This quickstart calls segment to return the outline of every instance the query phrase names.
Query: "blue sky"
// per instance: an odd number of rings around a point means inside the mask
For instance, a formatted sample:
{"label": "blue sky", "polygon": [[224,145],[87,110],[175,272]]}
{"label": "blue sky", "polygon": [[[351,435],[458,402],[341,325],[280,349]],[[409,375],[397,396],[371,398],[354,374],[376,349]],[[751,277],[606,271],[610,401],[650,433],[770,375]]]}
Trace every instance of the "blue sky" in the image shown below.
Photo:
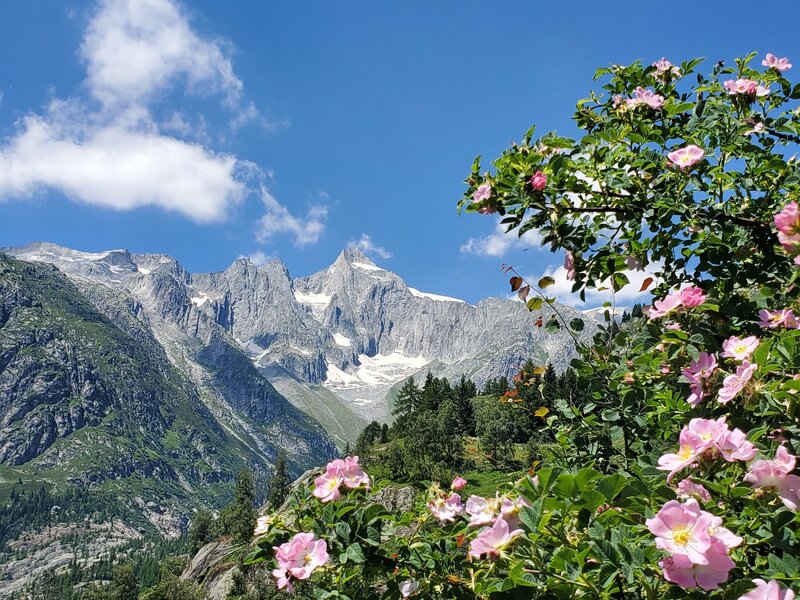
{"label": "blue sky", "polygon": [[0,10],[0,246],[46,240],[88,251],[116,248],[172,254],[191,271],[221,270],[240,255],[281,257],[295,277],[311,273],[331,263],[345,245],[361,243],[377,263],[399,273],[415,288],[474,301],[489,295],[505,295],[507,286],[499,264],[512,263],[524,274],[539,275],[560,264],[562,258],[498,235],[494,217],[457,216],[455,206],[474,155],[494,157],[535,122],[540,133],[553,128],[570,135],[573,104],[592,88],[595,67],[668,56],[674,63],[696,56],[729,60],[752,50],[800,60],[800,3],[772,2],[767,15],[747,2],[694,2],[689,10],[655,2],[565,3],[521,2],[238,2],[146,0],[83,2],[6,0]]}

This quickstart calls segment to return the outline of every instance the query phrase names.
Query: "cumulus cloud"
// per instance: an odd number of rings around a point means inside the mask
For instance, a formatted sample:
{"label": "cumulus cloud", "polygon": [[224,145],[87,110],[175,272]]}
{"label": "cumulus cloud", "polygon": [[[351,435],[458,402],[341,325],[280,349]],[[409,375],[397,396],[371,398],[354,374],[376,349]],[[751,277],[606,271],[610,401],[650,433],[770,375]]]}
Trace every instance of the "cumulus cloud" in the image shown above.
{"label": "cumulus cloud", "polygon": [[91,204],[121,210],[151,205],[178,212],[198,222],[216,221],[223,218],[229,205],[241,199],[245,192],[244,183],[236,176],[240,165],[234,156],[217,154],[197,144],[188,143],[174,138],[112,124],[97,128],[90,128],[74,136],[65,131],[64,123],[32,115],[24,118],[20,133],[0,151],[0,196],[29,197],[41,187],[54,188],[72,198]]}
{"label": "cumulus cloud", "polygon": [[81,48],[81,54],[87,65],[86,84],[92,96],[108,108],[116,108],[120,105],[146,103],[172,85],[178,77],[183,79],[188,90],[195,93],[223,93],[229,105],[234,106],[240,101],[244,86],[234,72],[232,62],[220,40],[204,40],[191,29],[187,18],[172,0],[102,0],[100,9],[87,28]]}
{"label": "cumulus cloud", "polygon": [[498,217],[496,223],[494,232],[483,238],[471,238],[459,248],[464,253],[502,258],[512,249],[520,249],[541,246],[541,238],[537,231],[531,230],[519,237],[514,232],[506,233],[506,226],[500,223],[502,218]]}
{"label": "cumulus cloud", "polygon": [[262,200],[265,209],[265,213],[259,222],[256,236],[259,242],[264,243],[280,233],[287,233],[293,235],[295,245],[302,246],[318,242],[324,230],[328,211],[327,206],[319,204],[313,204],[309,208],[304,219],[294,215],[284,206],[277,201],[266,189],[262,188],[261,192]]}
{"label": "cumulus cloud", "polygon": [[[202,114],[190,121],[181,112],[159,119],[154,116],[165,94],[176,86],[190,94],[221,96],[237,127],[262,118],[252,102],[243,102],[243,83],[234,72],[229,49],[224,41],[201,37],[191,27],[188,18],[173,0],[101,0],[97,11],[87,27],[80,51],[86,67],[85,96],[53,100],[41,114],[29,114],[17,122],[15,135],[0,142],[0,200],[30,197],[43,190],[55,190],[79,202],[120,210],[151,206],[179,213],[199,223],[225,220],[231,208],[250,193],[249,180],[268,177],[258,167],[229,154],[208,149],[206,123]],[[318,239],[325,213],[315,210],[309,224],[296,220],[273,198],[265,204],[270,225],[262,225],[263,238],[276,233],[280,224],[297,235],[300,245]]]}
{"label": "cumulus cloud", "polygon": [[348,243],[348,247],[354,248],[359,250],[365,254],[373,254],[383,259],[388,259],[392,258],[393,254],[381,246],[376,244],[369,235],[364,232],[359,240],[350,240]]}
{"label": "cumulus cloud", "polygon": [[[641,292],[639,291],[645,279],[649,277],[655,278],[654,271],[660,268],[660,264],[653,264],[640,271],[629,270],[624,273],[631,282],[615,293],[611,291],[609,281],[599,286],[609,288],[603,291],[591,290],[586,290],[586,301],[581,301],[579,295],[572,292],[573,282],[567,279],[565,267],[561,266],[551,266],[538,276],[526,277],[528,281],[536,283],[542,276],[549,276],[555,279],[555,284],[545,289],[548,296],[554,296],[560,303],[580,308],[590,308],[602,306],[604,302],[613,302],[617,306],[630,306],[636,302],[645,303],[650,301],[650,295],[648,291]],[[656,287],[654,282],[648,289]]]}

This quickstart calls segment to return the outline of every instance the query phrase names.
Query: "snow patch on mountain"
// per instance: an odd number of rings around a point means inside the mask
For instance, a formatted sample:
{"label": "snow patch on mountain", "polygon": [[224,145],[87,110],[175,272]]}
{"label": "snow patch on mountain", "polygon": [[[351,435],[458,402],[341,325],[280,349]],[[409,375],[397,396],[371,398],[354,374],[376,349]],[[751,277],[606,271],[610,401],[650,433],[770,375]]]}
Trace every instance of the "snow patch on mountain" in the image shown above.
{"label": "snow patch on mountain", "polygon": [[460,299],[455,298],[441,295],[423,292],[411,287],[407,288],[413,296],[430,299],[435,301],[450,302],[465,303],[465,301]]}
{"label": "snow patch on mountain", "polygon": [[331,302],[332,296],[324,293],[305,293],[295,290],[294,292],[294,296],[298,303],[308,306],[315,319],[319,320],[327,307]]}
{"label": "snow patch on mountain", "polygon": [[367,387],[384,384],[393,384],[414,373],[428,363],[428,359],[421,356],[417,357],[408,357],[396,351],[388,355],[377,354],[372,357],[362,354],[358,356],[359,366],[352,368],[352,372],[348,372],[338,368],[334,365],[329,364],[325,385],[332,388],[341,387]]}
{"label": "snow patch on mountain", "polygon": [[359,262],[354,262],[349,263],[353,266],[363,270],[370,271],[385,271],[385,270],[375,265],[367,263]]}
{"label": "snow patch on mountain", "polygon": [[332,333],[333,337],[336,344],[343,347],[350,347],[352,344],[351,340],[345,336],[339,333]]}

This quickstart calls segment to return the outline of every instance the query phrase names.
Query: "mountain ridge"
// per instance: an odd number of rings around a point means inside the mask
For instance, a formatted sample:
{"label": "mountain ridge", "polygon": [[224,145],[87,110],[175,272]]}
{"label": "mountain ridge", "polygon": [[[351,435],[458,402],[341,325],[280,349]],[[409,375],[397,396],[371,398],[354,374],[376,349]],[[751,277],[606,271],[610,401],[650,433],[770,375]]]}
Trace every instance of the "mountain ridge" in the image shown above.
{"label": "mountain ridge", "polygon": [[[209,273],[190,273],[174,258],[164,254],[131,253],[123,249],[88,254],[49,243],[37,243],[3,250],[20,258],[54,264],[72,277],[128,291],[152,320],[166,323],[167,328],[206,342],[213,331],[226,333],[268,380],[279,367],[285,389],[324,389],[328,403],[337,399],[341,407],[328,407],[341,418],[390,420],[391,388],[404,377],[421,376],[428,365],[440,375],[456,377],[463,373],[480,383],[498,376],[508,376],[528,358],[565,368],[574,354],[572,340],[566,332],[544,333],[523,303],[489,297],[473,305],[459,299],[425,292],[409,287],[402,277],[380,266],[357,248],[344,248],[329,266],[308,276],[294,277],[278,257],[258,266],[247,258],[236,259],[225,270]],[[587,337],[594,331],[594,320],[570,307],[555,305],[567,320],[582,318],[589,325],[581,335]],[[327,431],[342,430],[342,423],[321,418]],[[310,411],[310,405],[294,394],[294,404]],[[339,432],[334,437],[341,446],[347,440]],[[553,308],[546,306],[543,317],[551,316]]]}

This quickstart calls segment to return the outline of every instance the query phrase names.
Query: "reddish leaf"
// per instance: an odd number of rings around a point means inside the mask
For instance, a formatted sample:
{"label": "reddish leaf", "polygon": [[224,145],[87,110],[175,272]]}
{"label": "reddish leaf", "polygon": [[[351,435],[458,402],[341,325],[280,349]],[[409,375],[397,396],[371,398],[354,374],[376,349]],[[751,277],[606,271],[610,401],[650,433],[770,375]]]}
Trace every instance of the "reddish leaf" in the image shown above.
{"label": "reddish leaf", "polygon": [[522,277],[514,276],[510,278],[509,282],[511,286],[511,292],[515,292],[521,288],[523,281]]}
{"label": "reddish leaf", "polygon": [[643,292],[649,288],[652,283],[653,283],[654,279],[653,277],[647,277],[642,283],[639,292]]}
{"label": "reddish leaf", "polygon": [[528,296],[530,292],[530,287],[526,285],[519,289],[517,293],[519,298],[524,302],[526,301]]}
{"label": "reddish leaf", "polygon": [[540,317],[534,322],[535,326],[541,328],[543,325],[543,319],[544,318]]}

